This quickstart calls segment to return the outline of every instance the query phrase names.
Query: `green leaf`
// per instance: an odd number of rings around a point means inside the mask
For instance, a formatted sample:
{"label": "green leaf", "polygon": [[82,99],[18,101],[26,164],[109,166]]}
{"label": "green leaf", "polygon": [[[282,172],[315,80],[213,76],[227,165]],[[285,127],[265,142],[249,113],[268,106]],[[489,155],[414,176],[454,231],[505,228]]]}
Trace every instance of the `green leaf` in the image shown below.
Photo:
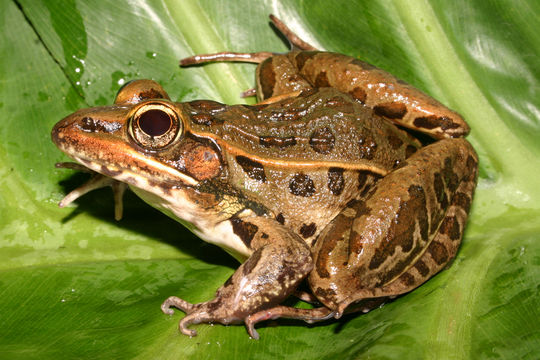
{"label": "green leaf", "polygon": [[[540,255],[540,170],[540,70],[539,3],[534,0],[341,1],[171,1],[41,1],[1,1],[0,78],[0,352],[0,358],[210,358],[438,358],[540,358]],[[289,320],[259,324],[260,341],[250,340],[242,326],[195,325],[199,335],[192,339],[177,333],[177,322],[183,315],[166,316],[158,309],[163,299],[174,294],[193,302],[208,300],[238,265],[224,252],[203,242],[132,195],[127,197],[124,221],[114,222],[111,194],[105,190],[89,194],[72,207],[60,209],[55,205],[63,195],[84,181],[84,175],[54,168],[54,162],[67,160],[50,141],[50,130],[57,121],[79,108],[111,103],[121,84],[135,78],[153,78],[162,84],[172,98],[183,102],[199,98],[232,103],[242,102],[240,92],[252,87],[254,66],[247,64],[215,64],[180,70],[177,59],[199,53],[222,51],[286,51],[286,46],[268,24],[268,13],[274,13],[303,38],[321,49],[349,54],[379,66],[423,90],[463,114],[472,127],[469,139],[480,155],[480,179],[463,245],[453,265],[418,289],[370,313],[314,325]]]}

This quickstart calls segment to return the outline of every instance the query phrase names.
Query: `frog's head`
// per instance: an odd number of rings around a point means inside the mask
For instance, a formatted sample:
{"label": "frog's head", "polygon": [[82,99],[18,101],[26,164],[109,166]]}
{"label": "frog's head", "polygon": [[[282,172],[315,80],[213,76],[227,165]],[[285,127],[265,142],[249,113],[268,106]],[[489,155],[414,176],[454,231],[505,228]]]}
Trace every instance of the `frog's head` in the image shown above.
{"label": "frog's head", "polygon": [[68,116],[56,124],[52,131],[52,139],[61,150],[81,164],[97,172],[136,187],[153,192],[150,187],[176,188],[196,185],[200,182],[218,176],[222,170],[222,161],[216,144],[209,140],[191,135],[189,121],[181,103],[173,103],[160,85],[150,80],[136,80],[127,84],[119,91],[114,105],[110,106],[82,109]]}

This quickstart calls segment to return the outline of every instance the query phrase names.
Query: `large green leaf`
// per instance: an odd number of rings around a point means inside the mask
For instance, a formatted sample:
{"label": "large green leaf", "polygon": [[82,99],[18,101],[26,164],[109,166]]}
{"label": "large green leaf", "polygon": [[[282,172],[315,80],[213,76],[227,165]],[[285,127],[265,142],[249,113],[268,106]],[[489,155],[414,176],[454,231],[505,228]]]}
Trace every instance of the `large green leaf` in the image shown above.
{"label": "large green leaf", "polygon": [[[339,1],[150,1],[106,0],[89,3],[75,0],[55,1],[1,1],[0,65],[0,358],[187,358],[373,358],[540,358],[539,242],[540,226],[540,142],[540,71],[539,2],[535,0]],[[473,129],[469,138],[480,155],[480,179],[464,243],[453,265],[417,290],[367,314],[310,326],[292,320],[260,324],[261,341],[250,340],[242,326],[197,325],[198,337],[192,339],[179,334],[176,327],[181,314],[170,317],[160,313],[159,304],[173,293],[194,302],[211,298],[216,288],[232,273],[238,264],[221,250],[206,244],[133,196],[128,196],[124,221],[114,222],[110,194],[103,190],[82,198],[74,207],[59,209],[56,204],[64,194],[82,182],[85,176],[54,169],[53,163],[67,159],[50,143],[49,132],[55,122],[81,107],[110,104],[122,83],[134,78],[151,78],[161,82],[172,98],[181,101],[204,98],[232,103],[241,102],[240,92],[253,86],[253,65],[217,64],[180,70],[176,60],[192,54],[225,50],[246,51],[286,51],[286,46],[268,25],[267,14],[275,13],[300,35],[320,48],[350,54],[382,67],[432,95],[465,115]]]}

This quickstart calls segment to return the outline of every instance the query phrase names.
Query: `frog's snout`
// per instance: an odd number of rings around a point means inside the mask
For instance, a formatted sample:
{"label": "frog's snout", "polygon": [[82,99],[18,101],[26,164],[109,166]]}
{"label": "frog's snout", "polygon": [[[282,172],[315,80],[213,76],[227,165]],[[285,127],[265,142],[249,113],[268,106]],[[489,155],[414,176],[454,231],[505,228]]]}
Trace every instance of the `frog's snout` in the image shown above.
{"label": "frog's snout", "polygon": [[65,143],[66,131],[70,128],[73,123],[74,120],[72,116],[68,116],[63,119],[54,125],[54,126],[51,132],[51,138],[57,147],[62,148],[62,144]]}

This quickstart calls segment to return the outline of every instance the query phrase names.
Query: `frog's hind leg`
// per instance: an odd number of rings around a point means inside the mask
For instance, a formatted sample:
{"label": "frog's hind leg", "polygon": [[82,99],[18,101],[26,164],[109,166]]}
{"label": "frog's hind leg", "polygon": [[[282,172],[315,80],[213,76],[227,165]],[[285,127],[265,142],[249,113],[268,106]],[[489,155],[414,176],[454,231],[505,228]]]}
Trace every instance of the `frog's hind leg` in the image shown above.
{"label": "frog's hind leg", "polygon": [[[342,315],[336,311],[323,306],[310,309],[306,309],[284,306],[277,306],[272,308],[260,311],[251,315],[245,319],[245,324],[248,332],[252,338],[258,339],[258,334],[255,329],[255,325],[260,322],[268,320],[275,320],[279,318],[302,320],[310,324],[328,320],[332,318],[338,318]],[[382,305],[386,299],[383,298],[376,299],[370,299],[354,304],[347,308],[346,313],[361,312],[366,313]],[[306,302],[311,302],[311,298]],[[306,301],[304,298],[300,300]]]}
{"label": "frog's hind leg", "polygon": [[218,52],[220,53],[200,54],[185,58],[180,60],[180,66],[188,66],[201,64],[211,62],[240,62],[255,63],[257,64],[262,62],[275,54],[268,52],[242,53],[238,52]]}
{"label": "frog's hind leg", "polygon": [[282,33],[289,42],[293,50],[317,51],[318,49],[314,47],[299,37],[285,25],[282,21],[272,14],[270,14],[269,17],[272,22],[277,29]]}
{"label": "frog's hind leg", "polygon": [[245,324],[248,332],[253,339],[258,339],[259,335],[255,329],[255,324],[267,320],[274,320],[280,318],[285,318],[302,320],[308,323],[312,323],[327,320],[334,317],[336,311],[323,307],[309,309],[305,309],[283,306],[277,306],[272,308],[260,311],[249,316],[245,320]]}
{"label": "frog's hind leg", "polygon": [[[221,52],[217,53],[201,54],[185,58],[180,60],[180,66],[188,66],[201,64],[211,62],[241,62],[254,63],[258,64],[275,55],[274,53],[262,51],[262,52],[247,53],[235,52]],[[300,38],[293,32],[282,22],[278,18],[271,14],[269,17],[274,25],[290,43],[292,49],[315,51],[317,49]]]}
{"label": "frog's hind leg", "polygon": [[456,254],[463,234],[476,182],[478,158],[471,145],[465,139],[447,139],[432,144],[419,150],[378,182],[366,197],[352,202],[321,233],[313,249],[315,267],[308,279],[313,292],[326,307],[336,310],[338,317],[348,306],[361,300],[396,296],[412,290],[426,281],[446,266]]}

